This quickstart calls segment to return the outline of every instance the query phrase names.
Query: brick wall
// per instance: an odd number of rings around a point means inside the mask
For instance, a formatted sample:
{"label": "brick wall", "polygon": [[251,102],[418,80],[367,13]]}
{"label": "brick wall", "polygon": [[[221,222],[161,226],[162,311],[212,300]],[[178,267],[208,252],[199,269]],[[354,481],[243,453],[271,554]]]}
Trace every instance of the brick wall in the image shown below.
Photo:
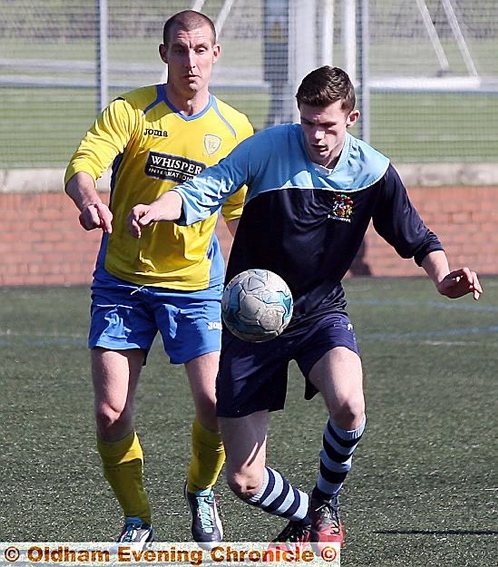
{"label": "brick wall", "polygon": [[16,285],[79,284],[89,282],[93,267],[100,237],[97,231],[86,233],[80,226],[77,219],[78,213],[76,207],[65,194],[52,192],[38,193],[12,193],[0,194],[0,208],[3,218],[3,229],[0,238],[0,255],[2,267],[0,274],[0,285]]}
{"label": "brick wall", "polygon": [[[498,185],[479,187],[435,187],[409,188],[409,195],[424,221],[442,239],[451,267],[455,268],[467,265],[483,275],[498,274]],[[425,273],[410,260],[401,259],[373,230],[369,230],[366,239],[366,260],[374,276],[403,276],[420,275]]]}
{"label": "brick wall", "polygon": [[[482,275],[498,274],[498,185],[479,187],[414,187],[409,189],[410,198],[424,221],[442,240],[450,262],[450,267],[456,268],[467,265]],[[420,276],[426,273],[411,260],[403,259],[370,227],[366,235],[364,245],[351,270],[351,275],[394,276]],[[226,231],[220,226],[219,231],[226,250],[228,250]]]}
{"label": "brick wall", "polygon": [[[79,226],[77,209],[62,191],[0,193],[0,209],[2,213],[2,232],[0,236],[0,254],[2,265],[0,273],[0,285],[54,285],[89,284],[100,239],[99,231],[86,232]],[[469,265],[481,274],[498,274],[498,239],[496,235],[498,223],[498,186],[467,187],[459,186],[447,187],[413,187],[409,189],[410,197],[424,220],[442,239],[453,267]],[[356,260],[354,274],[369,273],[374,276],[404,276],[423,275],[423,271],[410,260],[403,260],[379,237],[370,228],[366,237],[363,257]],[[229,238],[224,226],[220,224],[219,233],[225,252],[229,247]]]}

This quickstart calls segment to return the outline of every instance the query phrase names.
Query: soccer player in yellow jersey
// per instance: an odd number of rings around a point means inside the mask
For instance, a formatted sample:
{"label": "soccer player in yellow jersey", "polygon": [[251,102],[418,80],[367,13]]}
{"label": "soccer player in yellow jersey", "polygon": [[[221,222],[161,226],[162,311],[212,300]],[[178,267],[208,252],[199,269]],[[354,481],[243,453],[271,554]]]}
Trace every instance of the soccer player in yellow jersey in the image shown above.
{"label": "soccer player in yellow jersey", "polygon": [[[221,327],[220,302],[224,277],[224,262],[215,232],[217,214],[186,228],[170,223],[159,223],[139,241],[127,232],[126,218],[130,209],[139,202],[151,202],[177,184],[187,180],[225,156],[241,141],[254,133],[247,117],[216,98],[208,91],[212,68],[221,54],[212,20],[198,12],[187,10],[176,14],[165,23],[159,54],[168,68],[168,82],[136,89],[114,100],[95,121],[71,159],[65,174],[65,189],[80,211],[79,221],[85,230],[102,229],[103,235],[94,273],[89,341],[94,392],[98,450],[102,460],[104,472],[123,510],[125,521],[119,540],[143,547],[154,538],[149,501],[143,486],[143,452],[133,424],[133,404],[141,369],[157,332],[161,333],[165,351],[173,364],[184,364],[192,392],[196,414],[192,429],[192,454],[185,491],[192,514],[192,537],[203,547],[210,548],[222,539],[222,530],[212,490],[224,461],[224,453],[215,412],[215,382],[219,359]],[[221,212],[233,235],[241,211],[245,193],[242,189],[224,205]],[[110,203],[108,207],[99,197],[95,182],[112,163]]]}

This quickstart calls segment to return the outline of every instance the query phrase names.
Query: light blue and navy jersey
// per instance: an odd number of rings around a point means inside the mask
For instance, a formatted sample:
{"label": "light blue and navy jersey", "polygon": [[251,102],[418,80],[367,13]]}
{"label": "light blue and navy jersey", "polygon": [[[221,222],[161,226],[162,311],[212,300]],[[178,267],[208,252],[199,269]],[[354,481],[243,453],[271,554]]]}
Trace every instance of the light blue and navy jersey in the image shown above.
{"label": "light blue and navy jersey", "polygon": [[288,282],[295,300],[294,313],[291,326],[324,313],[345,311],[345,299],[341,281],[352,264],[371,220],[376,231],[404,258],[414,258],[418,265],[430,251],[443,249],[439,239],[426,227],[408,198],[406,190],[397,173],[386,157],[361,140],[347,134],[344,147],[336,167],[331,171],[312,163],[307,154],[301,127],[297,124],[286,124],[265,130],[244,141],[216,166],[208,168],[198,176],[174,189],[181,194],[183,201],[183,215],[179,224],[190,224],[207,217],[230,195],[245,183],[248,187],[244,209],[233,245],[227,270],[226,281],[247,268],[264,268],[276,272]]}

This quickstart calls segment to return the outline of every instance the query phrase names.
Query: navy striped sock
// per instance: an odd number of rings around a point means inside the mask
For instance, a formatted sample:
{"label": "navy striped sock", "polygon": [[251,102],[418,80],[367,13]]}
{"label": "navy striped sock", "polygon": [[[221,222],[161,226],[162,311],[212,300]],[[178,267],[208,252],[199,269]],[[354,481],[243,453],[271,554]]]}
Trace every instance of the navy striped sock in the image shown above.
{"label": "navy striped sock", "polygon": [[352,456],[363,434],[366,424],[366,418],[357,429],[349,431],[340,428],[329,419],[325,428],[323,439],[323,448],[320,453],[320,469],[315,488],[313,489],[312,498],[320,500],[327,500],[338,495],[346,477],[351,468],[352,460]]}
{"label": "navy striped sock", "polygon": [[255,506],[271,514],[295,521],[303,520],[307,515],[309,498],[307,494],[299,490],[291,485],[286,478],[277,471],[269,467],[266,467],[264,477],[263,484],[260,490],[257,494],[246,500],[250,504]]}

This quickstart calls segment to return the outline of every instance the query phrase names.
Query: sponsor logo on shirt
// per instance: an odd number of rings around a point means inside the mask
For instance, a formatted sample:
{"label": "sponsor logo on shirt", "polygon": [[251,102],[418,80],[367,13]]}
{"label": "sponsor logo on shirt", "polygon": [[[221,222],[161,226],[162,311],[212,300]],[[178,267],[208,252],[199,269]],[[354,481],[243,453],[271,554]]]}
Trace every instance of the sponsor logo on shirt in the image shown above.
{"label": "sponsor logo on shirt", "polygon": [[163,137],[168,137],[168,135],[169,135],[167,131],[157,130],[159,129],[146,128],[144,131],[144,136]]}
{"label": "sponsor logo on shirt", "polygon": [[208,322],[208,330],[222,330],[222,324],[219,322]]}
{"label": "sponsor logo on shirt", "polygon": [[188,159],[184,157],[154,152],[149,152],[145,168],[145,172],[148,176],[164,180],[170,180],[176,183],[182,183],[192,178],[201,172],[206,168],[205,164]]}
{"label": "sponsor logo on shirt", "polygon": [[351,222],[351,219],[353,211],[353,200],[350,196],[343,194],[335,194],[334,199],[331,212],[327,215],[327,219],[328,218],[345,222]]}

